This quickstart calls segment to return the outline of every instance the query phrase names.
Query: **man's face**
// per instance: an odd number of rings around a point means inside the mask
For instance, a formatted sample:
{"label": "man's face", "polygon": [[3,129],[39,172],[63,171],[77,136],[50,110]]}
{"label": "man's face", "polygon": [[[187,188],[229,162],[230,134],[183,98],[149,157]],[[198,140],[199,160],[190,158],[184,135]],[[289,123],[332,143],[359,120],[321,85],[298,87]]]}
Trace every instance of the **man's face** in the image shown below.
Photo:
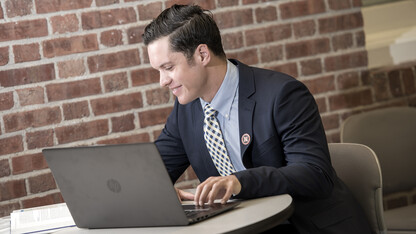
{"label": "man's face", "polygon": [[194,55],[193,60],[190,64],[184,54],[179,52],[171,52],[169,45],[169,39],[167,36],[159,39],[153,42],[148,45],[148,53],[151,66],[160,72],[160,85],[163,87],[168,87],[177,98],[180,104],[186,104],[199,97],[203,97],[206,89],[207,89],[206,84],[207,78],[205,68],[198,58],[197,52]]}

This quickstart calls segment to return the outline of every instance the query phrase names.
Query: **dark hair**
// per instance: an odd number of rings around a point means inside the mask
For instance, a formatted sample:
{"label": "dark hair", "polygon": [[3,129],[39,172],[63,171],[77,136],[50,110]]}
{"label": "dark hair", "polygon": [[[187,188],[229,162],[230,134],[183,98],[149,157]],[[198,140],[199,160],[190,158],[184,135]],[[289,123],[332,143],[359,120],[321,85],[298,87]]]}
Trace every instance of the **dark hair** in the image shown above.
{"label": "dark hair", "polygon": [[176,52],[182,52],[190,62],[196,49],[200,44],[206,44],[211,51],[216,55],[225,59],[225,53],[222,46],[220,32],[212,16],[211,12],[207,11],[196,5],[175,5],[170,8],[166,9],[146,27],[142,36],[146,46],[152,42],[164,36],[169,36],[170,48]]}

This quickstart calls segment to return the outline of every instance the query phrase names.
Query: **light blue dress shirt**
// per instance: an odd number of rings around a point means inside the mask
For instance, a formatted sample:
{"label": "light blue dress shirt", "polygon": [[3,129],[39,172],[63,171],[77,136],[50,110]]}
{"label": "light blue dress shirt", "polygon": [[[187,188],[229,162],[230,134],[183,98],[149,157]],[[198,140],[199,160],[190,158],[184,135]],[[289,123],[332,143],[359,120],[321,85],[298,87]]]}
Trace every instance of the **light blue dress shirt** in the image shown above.
{"label": "light blue dress shirt", "polygon": [[[230,159],[236,171],[246,170],[243,164],[240,148],[239,129],[238,106],[238,91],[239,75],[238,68],[227,59],[227,71],[224,79],[218,91],[210,104],[212,108],[218,111],[217,118],[218,119],[225,143]],[[200,101],[203,108],[207,102],[200,98]]]}

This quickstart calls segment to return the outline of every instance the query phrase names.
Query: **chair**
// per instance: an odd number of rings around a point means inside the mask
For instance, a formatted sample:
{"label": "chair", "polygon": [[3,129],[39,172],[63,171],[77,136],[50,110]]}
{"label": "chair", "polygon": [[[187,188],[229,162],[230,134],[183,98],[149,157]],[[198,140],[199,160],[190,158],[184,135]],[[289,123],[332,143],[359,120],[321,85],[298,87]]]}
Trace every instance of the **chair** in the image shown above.
{"label": "chair", "polygon": [[376,155],[369,147],[360,144],[346,143],[330,143],[329,146],[330,155],[332,164],[338,176],[349,188],[363,209],[370,224],[373,233],[381,234],[385,233],[386,229],[383,216],[382,189],[382,180],[380,168]]}
{"label": "chair", "polygon": [[[375,151],[379,160],[381,169],[383,176],[383,195],[406,191],[416,188],[416,108],[406,107],[391,107],[386,109],[375,110],[351,116],[344,122],[341,128],[341,142],[348,142],[364,144],[368,146]],[[384,217],[388,233],[416,233],[416,204],[384,211]]]}

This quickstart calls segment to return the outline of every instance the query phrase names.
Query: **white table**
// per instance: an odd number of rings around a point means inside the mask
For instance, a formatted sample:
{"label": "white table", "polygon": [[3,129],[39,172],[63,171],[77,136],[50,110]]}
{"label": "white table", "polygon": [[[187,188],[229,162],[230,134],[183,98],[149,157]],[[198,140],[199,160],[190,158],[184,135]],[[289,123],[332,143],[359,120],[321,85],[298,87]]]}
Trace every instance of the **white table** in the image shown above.
{"label": "white table", "polygon": [[141,228],[129,228],[107,229],[82,229],[75,227],[65,229],[58,232],[60,234],[98,233],[102,234],[123,233],[147,233],[145,234],[160,233],[196,234],[215,233],[255,233],[267,230],[287,220],[292,214],[294,209],[292,203],[291,195],[286,195],[281,195],[255,199],[243,201],[241,204],[232,210],[198,223],[187,226],[163,227]]}

